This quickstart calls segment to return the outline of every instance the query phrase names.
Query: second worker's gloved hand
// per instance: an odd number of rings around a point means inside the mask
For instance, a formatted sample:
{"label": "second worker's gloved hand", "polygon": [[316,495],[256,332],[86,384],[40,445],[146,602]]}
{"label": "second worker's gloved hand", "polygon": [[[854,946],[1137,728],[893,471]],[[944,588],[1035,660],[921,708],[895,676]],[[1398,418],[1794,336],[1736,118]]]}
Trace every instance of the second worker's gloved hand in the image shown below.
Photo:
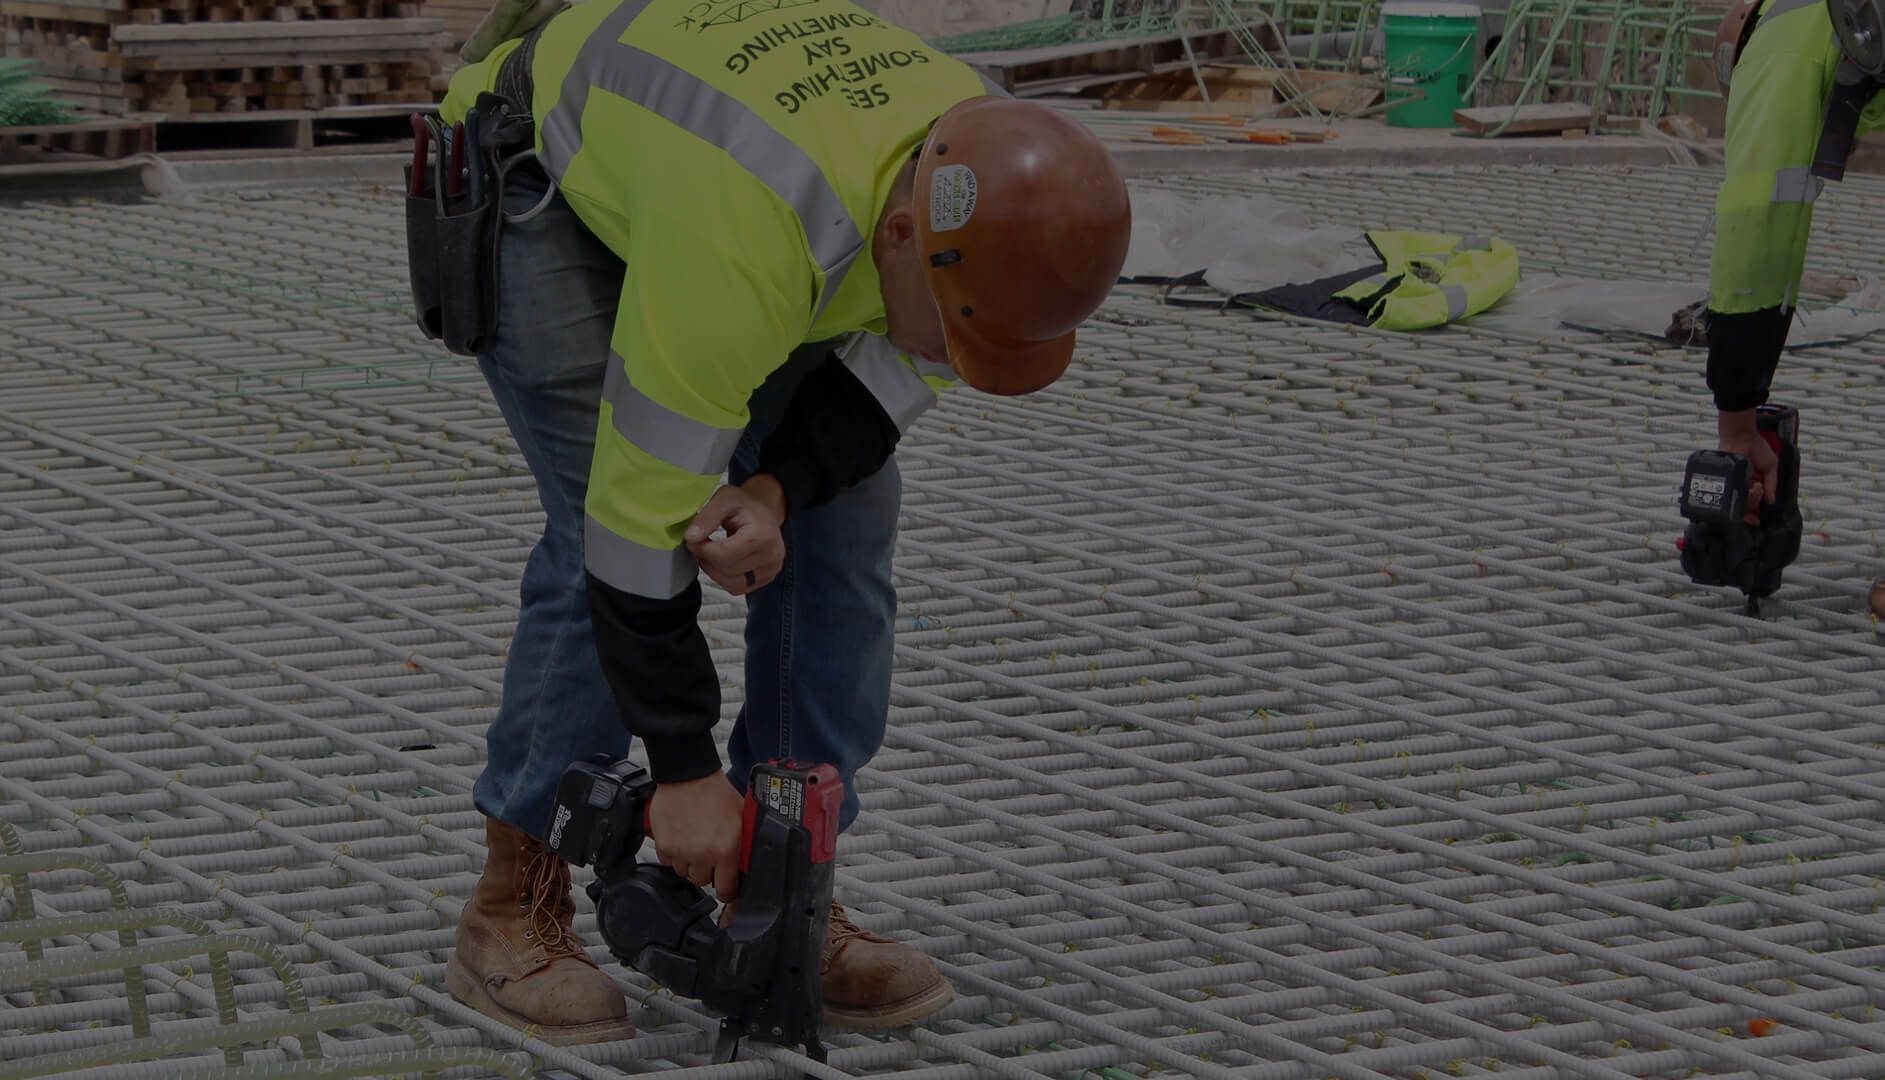
{"label": "second worker's gloved hand", "polygon": [[1757,430],[1755,410],[1718,413],[1718,449],[1748,458],[1755,476],[1749,495],[1746,522],[1751,525],[1758,525],[1761,504],[1774,502],[1778,493],[1779,456]]}
{"label": "second worker's gloved hand", "polygon": [[[709,578],[733,595],[740,596],[771,583],[784,564],[785,544],[781,530],[787,507],[784,491],[775,479],[764,473],[755,475],[742,486],[721,486],[702,508],[684,533],[684,543]],[[715,531],[724,529],[724,539],[711,539]]]}
{"label": "second worker's gloved hand", "polygon": [[723,772],[718,771],[695,780],[659,785],[648,809],[648,831],[655,844],[657,860],[694,884],[712,890],[723,904],[737,897],[739,882],[739,859],[743,825],[743,799]]}

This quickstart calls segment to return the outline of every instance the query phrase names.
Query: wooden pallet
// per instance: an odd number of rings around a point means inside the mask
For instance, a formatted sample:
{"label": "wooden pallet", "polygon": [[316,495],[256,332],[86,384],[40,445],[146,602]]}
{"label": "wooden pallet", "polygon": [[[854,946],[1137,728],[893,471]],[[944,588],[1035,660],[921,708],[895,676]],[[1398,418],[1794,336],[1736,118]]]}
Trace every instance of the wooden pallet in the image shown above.
{"label": "wooden pallet", "polygon": [[203,113],[147,116],[154,127],[156,152],[168,154],[201,151],[329,151],[351,147],[407,148],[410,142],[409,115],[414,112],[436,112],[435,104],[340,106],[327,108],[258,110],[244,113]]}
{"label": "wooden pallet", "polygon": [[[1019,50],[961,53],[954,57],[975,67],[1008,91],[1023,97],[1076,90],[1111,77],[1155,74],[1176,64],[1220,58],[1241,62],[1246,56],[1237,34],[1230,28],[1127,39],[1094,41]],[[1278,48],[1275,35],[1266,24],[1253,24],[1245,28],[1265,50]]]}
{"label": "wooden pallet", "polygon": [[89,121],[65,124],[0,127],[0,158],[29,160],[75,155],[109,159],[116,159],[155,151],[155,125],[152,121],[118,119]]}
{"label": "wooden pallet", "polygon": [[430,17],[437,17],[442,21],[450,38],[454,49],[462,45],[491,7],[493,0],[425,0],[419,14]]}
{"label": "wooden pallet", "polygon": [[[33,58],[36,76],[64,101],[86,111],[114,116],[132,112],[191,113],[320,108],[345,105],[435,102],[445,88],[454,58],[446,51],[451,43],[440,19],[417,16],[384,18],[264,18],[169,23],[127,21],[130,15],[153,8],[111,8],[109,4],[146,3],[150,0],[82,0],[78,3],[45,4],[37,0],[0,0],[0,41],[7,55]],[[253,13],[344,10],[334,6],[301,8],[257,5],[229,10]],[[374,2],[382,9],[410,6]]]}

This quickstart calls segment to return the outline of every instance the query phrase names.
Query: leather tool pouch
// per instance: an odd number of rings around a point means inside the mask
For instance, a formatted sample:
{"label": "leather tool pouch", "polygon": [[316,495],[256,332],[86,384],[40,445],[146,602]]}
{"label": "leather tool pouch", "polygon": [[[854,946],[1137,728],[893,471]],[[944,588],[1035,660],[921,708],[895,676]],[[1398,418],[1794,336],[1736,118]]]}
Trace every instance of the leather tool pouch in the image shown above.
{"label": "leather tool pouch", "polygon": [[458,355],[476,356],[488,350],[496,329],[500,280],[497,244],[503,203],[502,159],[532,145],[533,128],[529,115],[513,112],[505,98],[481,93],[475,105],[483,120],[477,147],[468,144],[462,155],[467,177],[454,191],[440,162],[452,160],[449,146],[441,146],[427,171],[421,196],[413,196],[408,165],[407,230],[412,293],[420,329]]}
{"label": "leather tool pouch", "polygon": [[418,326],[428,338],[439,339],[442,335],[442,316],[438,274],[438,251],[433,169],[422,168],[421,195],[413,196],[412,165],[405,166],[407,185],[405,189],[407,241],[410,285]]}
{"label": "leather tool pouch", "polygon": [[501,199],[488,183],[477,206],[464,196],[436,200],[435,233],[436,278],[440,301],[442,342],[454,353],[474,357],[485,351],[496,328],[498,275],[496,241]]}

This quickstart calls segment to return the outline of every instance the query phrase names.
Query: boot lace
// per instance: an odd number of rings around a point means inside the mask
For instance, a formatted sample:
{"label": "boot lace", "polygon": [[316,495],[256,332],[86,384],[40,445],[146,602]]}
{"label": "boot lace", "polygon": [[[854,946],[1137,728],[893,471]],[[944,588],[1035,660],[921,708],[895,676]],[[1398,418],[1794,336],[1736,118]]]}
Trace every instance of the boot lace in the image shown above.
{"label": "boot lace", "polygon": [[845,943],[854,938],[872,942],[887,943],[891,940],[859,927],[851,921],[842,906],[834,901],[831,906],[823,958],[827,966]]}
{"label": "boot lace", "polygon": [[568,864],[540,844],[530,844],[521,873],[526,921],[535,940],[549,956],[575,955],[579,949],[567,928],[574,915],[574,903],[569,897],[571,880]]}

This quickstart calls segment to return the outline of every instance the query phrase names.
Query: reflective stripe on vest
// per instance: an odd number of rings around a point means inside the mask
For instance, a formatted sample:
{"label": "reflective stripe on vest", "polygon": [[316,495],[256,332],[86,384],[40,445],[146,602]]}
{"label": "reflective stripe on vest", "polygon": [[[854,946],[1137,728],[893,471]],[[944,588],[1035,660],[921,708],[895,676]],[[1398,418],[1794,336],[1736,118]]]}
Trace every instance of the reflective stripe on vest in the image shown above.
{"label": "reflective stripe on vest", "polygon": [[1467,290],[1463,287],[1455,285],[1440,285],[1439,287],[1447,302],[1447,321],[1452,321],[1463,317],[1469,309],[1469,300]]}
{"label": "reflective stripe on vest", "polygon": [[1813,174],[1810,166],[1783,168],[1776,171],[1771,202],[1776,204],[1799,203],[1813,204],[1822,192],[1824,181]]}
{"label": "reflective stripe on vest", "polygon": [[[873,396],[900,432],[906,432],[912,423],[936,401],[936,392],[916,367],[904,361],[886,339],[873,335],[861,334],[843,350],[843,364]],[[925,368],[947,367],[943,365],[921,364]],[[953,378],[953,368],[946,373]]]}
{"label": "reflective stripe on vest", "polygon": [[717,428],[674,411],[649,398],[628,381],[624,359],[617,353],[605,374],[603,394],[611,406],[613,427],[622,438],[669,465],[709,477],[723,471],[728,465],[745,428]]}
{"label": "reflective stripe on vest", "polygon": [[583,145],[581,119],[592,88],[603,90],[640,106],[706,142],[720,148],[795,211],[826,282],[814,319],[836,294],[850,266],[864,249],[864,236],[836,191],[804,150],[739,101],[669,61],[619,40],[650,0],[623,0],[583,43],[562,84],[561,96],[542,122],[542,156],[545,167],[560,180]]}
{"label": "reflective stripe on vest", "polygon": [[686,547],[667,550],[646,547],[618,535],[592,517],[585,515],[584,530],[584,559],[589,572],[609,583],[612,587],[641,596],[671,598],[683,591],[698,575],[698,565]]}

